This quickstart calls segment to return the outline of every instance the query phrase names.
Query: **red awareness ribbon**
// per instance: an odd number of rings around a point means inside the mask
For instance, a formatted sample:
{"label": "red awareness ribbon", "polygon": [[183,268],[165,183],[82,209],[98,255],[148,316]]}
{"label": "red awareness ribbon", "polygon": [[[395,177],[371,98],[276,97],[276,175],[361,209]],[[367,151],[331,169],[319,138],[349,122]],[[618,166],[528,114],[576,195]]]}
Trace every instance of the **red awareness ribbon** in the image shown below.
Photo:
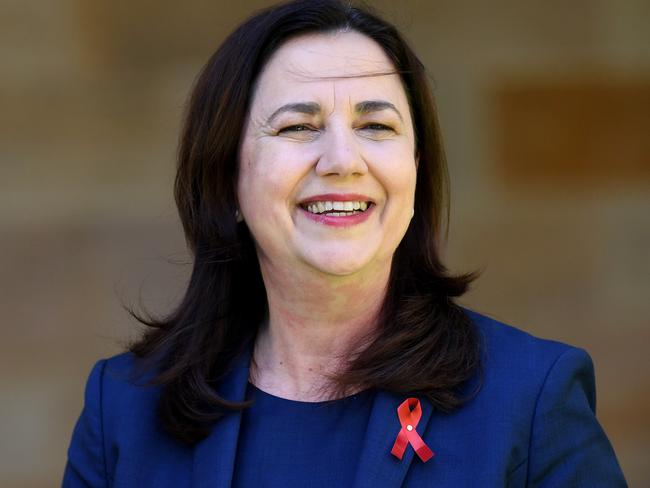
{"label": "red awareness ribbon", "polygon": [[416,430],[416,428],[422,416],[422,412],[420,402],[417,398],[407,398],[397,409],[398,416],[401,427],[391,452],[396,457],[401,460],[405,452],[407,445],[410,443],[418,456],[423,462],[427,462],[434,454],[424,442]]}

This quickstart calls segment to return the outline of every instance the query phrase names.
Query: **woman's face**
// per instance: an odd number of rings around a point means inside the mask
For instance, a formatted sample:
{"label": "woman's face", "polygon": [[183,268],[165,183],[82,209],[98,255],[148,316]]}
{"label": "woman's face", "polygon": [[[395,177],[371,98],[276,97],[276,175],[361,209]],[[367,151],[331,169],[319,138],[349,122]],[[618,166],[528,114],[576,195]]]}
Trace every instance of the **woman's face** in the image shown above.
{"label": "woman's face", "polygon": [[395,68],[380,46],[368,37],[356,32],[305,35],[289,41],[276,51],[263,70],[257,82],[240,150],[238,196],[241,213],[255,240],[262,266],[305,266],[329,275],[348,275],[390,265],[391,259],[409,224],[412,214],[416,177],[414,134],[408,102],[398,74],[391,74]]}

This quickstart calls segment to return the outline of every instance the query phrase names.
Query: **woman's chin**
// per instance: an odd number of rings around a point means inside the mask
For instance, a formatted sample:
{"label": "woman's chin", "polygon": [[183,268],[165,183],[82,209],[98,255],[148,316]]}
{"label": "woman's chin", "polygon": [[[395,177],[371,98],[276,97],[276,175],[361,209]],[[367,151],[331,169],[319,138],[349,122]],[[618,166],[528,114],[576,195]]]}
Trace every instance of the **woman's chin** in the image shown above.
{"label": "woman's chin", "polygon": [[323,273],[334,276],[349,276],[361,271],[364,269],[364,266],[359,264],[353,263],[348,264],[346,263],[336,265],[330,265],[332,264],[314,266],[314,268]]}
{"label": "woman's chin", "polygon": [[337,276],[347,276],[362,272],[370,267],[373,260],[371,255],[357,254],[352,255],[348,252],[346,253],[330,253],[326,256],[305,256],[305,263],[315,270],[325,274]]}

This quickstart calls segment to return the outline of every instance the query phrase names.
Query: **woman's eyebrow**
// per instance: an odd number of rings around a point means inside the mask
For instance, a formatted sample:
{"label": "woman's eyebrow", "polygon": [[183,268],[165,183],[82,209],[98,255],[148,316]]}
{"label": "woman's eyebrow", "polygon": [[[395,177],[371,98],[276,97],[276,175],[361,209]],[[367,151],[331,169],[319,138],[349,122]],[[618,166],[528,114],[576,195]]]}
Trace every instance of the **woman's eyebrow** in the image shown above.
{"label": "woman's eyebrow", "polygon": [[300,113],[310,115],[316,115],[321,112],[321,107],[318,103],[312,102],[299,102],[295,103],[289,103],[282,106],[277,109],[273,113],[267,120],[267,125],[270,125],[276,117],[283,113],[288,112]]}
{"label": "woman's eyebrow", "polygon": [[[267,120],[267,125],[269,125],[281,114],[287,112],[299,113],[309,115],[316,115],[321,112],[321,108],[320,104],[313,102],[298,102],[294,103],[289,103],[282,106],[275,110]],[[364,115],[374,112],[386,110],[391,110],[395,112],[403,122],[403,117],[395,105],[390,102],[383,100],[368,100],[360,102],[355,105],[355,112]]]}
{"label": "woman's eyebrow", "polygon": [[399,117],[402,122],[403,120],[402,115],[396,107],[391,103],[387,101],[381,100],[371,100],[359,102],[355,106],[355,111],[363,115],[374,112],[386,110],[391,110],[395,112]]}

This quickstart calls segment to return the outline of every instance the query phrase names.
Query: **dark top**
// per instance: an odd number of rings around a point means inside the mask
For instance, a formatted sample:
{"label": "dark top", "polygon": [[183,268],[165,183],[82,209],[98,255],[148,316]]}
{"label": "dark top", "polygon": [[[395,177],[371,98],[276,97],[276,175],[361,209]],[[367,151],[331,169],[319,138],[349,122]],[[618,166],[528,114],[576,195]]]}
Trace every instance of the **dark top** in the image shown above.
{"label": "dark top", "polygon": [[338,400],[321,402],[306,402],[283,399],[267,393],[248,383],[247,394],[253,401],[253,406],[243,412],[237,447],[236,461],[233,476],[233,487],[254,487],[305,486],[306,479],[310,488],[337,488],[352,487],[358,459],[363,443],[373,401],[374,394],[369,390]]}

